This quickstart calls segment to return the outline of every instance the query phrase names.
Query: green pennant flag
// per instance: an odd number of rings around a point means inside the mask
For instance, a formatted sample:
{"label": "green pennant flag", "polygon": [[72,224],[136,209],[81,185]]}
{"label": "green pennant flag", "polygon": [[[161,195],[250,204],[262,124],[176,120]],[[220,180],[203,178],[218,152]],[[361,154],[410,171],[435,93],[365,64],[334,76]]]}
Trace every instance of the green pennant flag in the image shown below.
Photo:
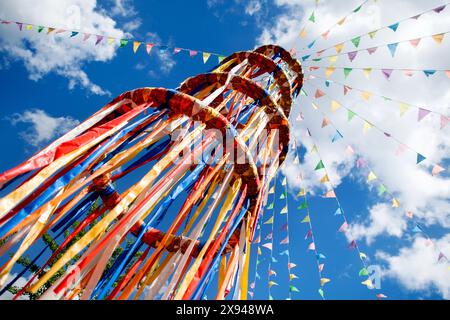
{"label": "green pennant flag", "polygon": [[384,194],[387,190],[385,186],[382,184],[380,184],[378,188],[378,195],[380,196]]}
{"label": "green pennant flag", "polygon": [[44,26],[38,26],[38,33],[42,32],[44,30]]}
{"label": "green pennant flag", "polygon": [[360,36],[357,37],[352,39],[351,41],[356,48],[359,46],[361,38]]}
{"label": "green pennant flag", "polygon": [[308,20],[314,23],[315,21],[315,13],[314,10]]}
{"label": "green pennant flag", "polygon": [[369,274],[368,270],[366,268],[362,268],[359,272],[359,276],[368,276]]}
{"label": "green pennant flag", "polygon": [[325,168],[323,163],[321,159],[318,164],[316,166],[314,170],[316,171],[318,170],[323,169]]}
{"label": "green pennant flag", "polygon": [[351,73],[353,69],[351,68],[344,68],[343,71],[344,69],[344,75],[346,79],[350,73]]}
{"label": "green pennant flag", "polygon": [[362,7],[362,5],[359,6],[353,10],[353,13],[355,13],[359,11],[360,11],[360,10]]}
{"label": "green pennant flag", "polygon": [[349,122],[352,120],[355,115],[355,113],[353,111],[349,110],[348,109],[348,113],[347,118]]}
{"label": "green pennant flag", "polygon": [[305,202],[303,203],[299,206],[296,208],[300,210],[302,209],[306,209],[307,207],[307,203]]}
{"label": "green pennant flag", "polygon": [[315,58],[313,59],[312,60],[312,61],[317,62],[321,61],[323,59],[321,58]]}
{"label": "green pennant flag", "polygon": [[323,299],[324,297],[324,292],[322,288],[321,288],[317,290],[319,291],[318,292]]}
{"label": "green pennant flag", "polygon": [[290,285],[290,292],[301,292],[294,286]]}
{"label": "green pennant flag", "polygon": [[225,58],[225,56],[218,56],[218,62],[221,63]]}
{"label": "green pennant flag", "polygon": [[283,194],[282,192],[279,199],[285,199],[287,196],[287,192],[283,192]]}
{"label": "green pennant flag", "polygon": [[120,42],[120,48],[122,48],[126,46],[128,44],[129,40],[127,39],[121,39]]}

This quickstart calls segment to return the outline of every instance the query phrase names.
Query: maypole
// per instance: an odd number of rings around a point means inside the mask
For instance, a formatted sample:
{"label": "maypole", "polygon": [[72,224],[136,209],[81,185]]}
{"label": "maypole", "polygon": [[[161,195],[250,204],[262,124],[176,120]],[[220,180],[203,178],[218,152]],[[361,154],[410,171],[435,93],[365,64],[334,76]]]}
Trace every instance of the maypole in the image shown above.
{"label": "maypole", "polygon": [[[250,247],[271,182],[289,150],[290,131],[288,119],[293,101],[303,86],[303,73],[299,62],[280,46],[266,45],[253,51],[237,52],[224,59],[213,71],[188,78],[175,90],[160,88],[140,88],[123,93],[78,126],[20,165],[0,175],[0,188],[12,190],[0,200],[0,237],[4,244],[0,248],[2,256],[11,252],[11,257],[0,269],[0,288],[7,291],[19,277],[9,280],[8,276],[20,258],[46,234],[65,237],[51,255],[44,250],[32,261],[46,260],[14,298],[26,293],[37,294],[42,299],[200,299],[213,290],[216,299],[234,298],[247,299]],[[19,275],[29,271],[26,267]]]}

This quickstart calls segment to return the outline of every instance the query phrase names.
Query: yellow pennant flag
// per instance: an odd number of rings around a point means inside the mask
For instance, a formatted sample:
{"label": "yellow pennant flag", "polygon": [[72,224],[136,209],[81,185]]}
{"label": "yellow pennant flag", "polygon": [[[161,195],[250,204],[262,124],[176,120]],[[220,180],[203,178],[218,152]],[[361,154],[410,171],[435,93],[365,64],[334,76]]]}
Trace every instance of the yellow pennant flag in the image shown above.
{"label": "yellow pennant flag", "polygon": [[333,100],[331,102],[331,111],[334,112],[342,106],[337,102],[338,101]]}
{"label": "yellow pennant flag", "polygon": [[205,64],[208,60],[211,54],[209,53],[203,52],[203,61]]}
{"label": "yellow pennant flag", "polygon": [[310,151],[310,153],[318,152],[317,151],[317,147],[315,144]]}
{"label": "yellow pennant flag", "polygon": [[275,192],[275,188],[276,187],[272,186],[269,191],[269,194],[274,194]]}
{"label": "yellow pennant flag", "polygon": [[367,79],[369,79],[370,75],[372,71],[372,68],[365,68],[364,67],[363,72]]}
{"label": "yellow pennant flag", "polygon": [[326,278],[321,278],[320,281],[320,285],[323,286],[327,283],[331,281],[330,279]]}
{"label": "yellow pennant flag", "polygon": [[303,28],[300,32],[299,34],[302,39],[306,37],[307,34],[305,28]]}
{"label": "yellow pennant flag", "polygon": [[327,79],[333,74],[336,69],[337,68],[332,67],[328,67],[327,69],[326,67],[325,74],[325,75]]}
{"label": "yellow pennant flag", "polygon": [[372,94],[371,93],[367,91],[363,91],[361,94],[362,98],[366,101],[368,101],[370,98]]}
{"label": "yellow pennant flag", "polygon": [[364,122],[363,133],[366,134],[373,126],[373,125],[366,121]]}
{"label": "yellow pennant flag", "polygon": [[395,198],[393,198],[392,201],[392,207],[394,208],[398,208],[400,206],[400,202]]}
{"label": "yellow pennant flag", "polygon": [[402,102],[402,104],[401,102],[399,107],[400,111],[400,116],[403,116],[405,113],[410,107],[408,104]]}
{"label": "yellow pennant flag", "polygon": [[331,65],[332,64],[333,64],[337,61],[338,57],[336,54],[335,56],[328,57],[330,58],[328,59]]}
{"label": "yellow pennant flag", "polygon": [[297,197],[304,196],[306,193],[304,188],[301,188],[297,195]]}
{"label": "yellow pennant flag", "polygon": [[288,213],[288,207],[286,206],[281,210],[280,214],[284,214]]}
{"label": "yellow pennant flag", "polygon": [[330,181],[328,175],[325,175],[320,181],[321,183],[325,183]]}
{"label": "yellow pennant flag", "polygon": [[303,223],[309,223],[310,221],[310,216],[308,215],[300,222]]}
{"label": "yellow pennant flag", "polygon": [[371,39],[374,39],[375,35],[376,37],[377,30],[371,32],[369,32],[369,35]]}
{"label": "yellow pennant flag", "polygon": [[377,179],[377,178],[373,171],[370,171],[369,176],[368,174],[367,182],[370,182],[376,179]]}
{"label": "yellow pennant flag", "polygon": [[291,282],[292,280],[298,278],[296,275],[291,273],[290,275],[289,273],[289,278]]}
{"label": "yellow pennant flag", "polygon": [[346,19],[346,17],[342,18],[338,23],[338,25],[343,25],[345,23]]}
{"label": "yellow pennant flag", "polygon": [[261,250],[259,246],[257,251],[258,253],[258,255],[262,255],[262,251]]}
{"label": "yellow pennant flag", "polygon": [[344,43],[341,43],[335,46],[335,48],[337,53],[340,53],[342,50],[344,46]]}
{"label": "yellow pennant flag", "polygon": [[360,283],[363,283],[361,284],[368,286],[366,287],[370,289],[374,288],[372,281],[369,279],[366,280]]}
{"label": "yellow pennant flag", "polygon": [[28,30],[32,30],[33,29],[33,25],[30,24],[26,26],[27,31]]}
{"label": "yellow pennant flag", "polygon": [[287,180],[285,176],[282,182],[282,186],[285,186],[287,184]]}
{"label": "yellow pennant flag", "polygon": [[270,288],[274,285],[279,285],[277,283],[273,281],[269,281],[268,286],[269,284],[269,288]]}
{"label": "yellow pennant flag", "polygon": [[437,43],[439,44],[442,43],[445,34],[443,33],[439,34],[436,34],[432,36],[433,40]]}
{"label": "yellow pennant flag", "polygon": [[107,43],[110,45],[112,45],[114,43],[115,39],[116,38],[108,37],[107,39]]}
{"label": "yellow pennant flag", "polygon": [[273,224],[274,218],[273,220],[273,216],[270,218],[265,222],[263,223],[266,224]]}
{"label": "yellow pennant flag", "polygon": [[142,43],[138,41],[134,41],[133,44],[133,52],[136,53],[138,49],[141,44]]}

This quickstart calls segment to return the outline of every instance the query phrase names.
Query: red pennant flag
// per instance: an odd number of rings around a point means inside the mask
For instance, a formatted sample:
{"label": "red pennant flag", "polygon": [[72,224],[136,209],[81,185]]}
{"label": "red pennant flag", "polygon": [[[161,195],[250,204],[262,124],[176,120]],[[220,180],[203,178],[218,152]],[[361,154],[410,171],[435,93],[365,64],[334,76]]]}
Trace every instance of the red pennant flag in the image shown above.
{"label": "red pennant flag", "polygon": [[155,44],[147,43],[146,46],[146,50],[149,55],[151,51],[154,45]]}
{"label": "red pennant flag", "polygon": [[352,240],[348,246],[349,249],[355,249],[357,246],[356,241],[354,240]]}
{"label": "red pennant flag", "polygon": [[198,52],[193,50],[189,50],[189,53],[190,57],[196,56]]}
{"label": "red pennant flag", "polygon": [[320,89],[317,89],[315,94],[315,98],[317,99],[323,97],[325,95],[324,91],[323,93]]}
{"label": "red pennant flag", "polygon": [[352,88],[346,85],[344,85],[344,95],[346,95],[351,89],[352,91]]}

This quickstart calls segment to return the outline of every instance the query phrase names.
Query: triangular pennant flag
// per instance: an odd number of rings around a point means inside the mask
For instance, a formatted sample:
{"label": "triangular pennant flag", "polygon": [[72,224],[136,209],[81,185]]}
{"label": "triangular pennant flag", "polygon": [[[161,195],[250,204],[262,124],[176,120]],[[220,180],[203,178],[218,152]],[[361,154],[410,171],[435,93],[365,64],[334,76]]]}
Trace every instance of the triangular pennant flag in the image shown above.
{"label": "triangular pennant flag", "polygon": [[98,35],[96,35],[96,40],[95,45],[98,45],[104,38],[104,36]]}
{"label": "triangular pennant flag", "polygon": [[320,284],[322,287],[327,283],[331,281],[330,279],[326,278],[321,278],[320,280]]}
{"label": "triangular pennant flag", "polygon": [[281,232],[282,231],[287,231],[288,229],[288,224],[286,223],[284,224],[280,227]]}
{"label": "triangular pennant flag", "polygon": [[289,237],[287,236],[286,238],[281,241],[280,240],[280,244],[289,244]]}
{"label": "triangular pennant flag", "polygon": [[74,36],[78,35],[79,32],[73,31],[72,30],[70,37],[76,37]]}
{"label": "triangular pennant flag", "polygon": [[381,294],[377,294],[376,297],[378,300],[385,298],[387,298],[387,296],[383,294],[379,293]]}
{"label": "triangular pennant flag", "polygon": [[309,244],[308,249],[309,250],[314,251],[316,249],[315,244],[314,242],[313,242]]}
{"label": "triangular pennant flag", "polygon": [[314,46],[316,41],[315,40],[306,46],[309,48],[310,49]]}
{"label": "triangular pennant flag", "polygon": [[299,210],[306,209],[307,208],[307,204],[308,203],[304,202],[298,206],[297,209]]}
{"label": "triangular pennant flag", "polygon": [[347,55],[350,61],[350,62],[354,62],[353,61],[356,57],[358,52],[356,51],[351,51],[353,52],[348,52]]}
{"label": "triangular pennant flag", "polygon": [[367,91],[362,91],[361,94],[362,98],[366,101],[368,101],[370,98],[372,94],[373,93],[371,93]]}
{"label": "triangular pennant flag", "polygon": [[417,233],[422,233],[423,231],[421,227],[417,224],[416,224],[412,231],[412,232]]}
{"label": "triangular pennant flag", "polygon": [[257,251],[258,255],[262,255],[262,251],[261,251],[260,247],[256,248],[259,249]]}
{"label": "triangular pennant flag", "polygon": [[365,68],[364,67],[363,72],[367,79],[368,77],[368,80],[372,71],[372,68]]}
{"label": "triangular pennant flag", "polygon": [[193,50],[189,50],[189,56],[192,57],[196,56],[198,53],[197,51]]}
{"label": "triangular pennant flag", "polygon": [[352,90],[352,88],[346,85],[343,86],[344,91],[344,95],[345,95]]}
{"label": "triangular pennant flag", "polygon": [[377,179],[377,178],[373,171],[370,171],[369,176],[368,174],[367,182],[370,182],[376,179]]}
{"label": "triangular pennant flag", "polygon": [[325,176],[321,178],[320,183],[325,183],[330,181],[328,175],[325,175]]}
{"label": "triangular pennant flag", "polygon": [[356,164],[357,168],[361,168],[364,167],[365,163],[364,159],[360,158],[358,158],[356,162]]}
{"label": "triangular pennant flag", "polygon": [[376,35],[378,30],[373,30],[375,31],[369,32],[369,35],[372,40],[373,38],[374,40],[374,38]]}
{"label": "triangular pennant flag", "polygon": [[336,196],[334,190],[330,190],[322,197],[327,198],[336,198]]}
{"label": "triangular pennant flag", "polygon": [[324,118],[322,122],[322,126],[321,127],[323,128],[330,124],[331,122],[328,118]]}
{"label": "triangular pennant flag", "polygon": [[323,93],[320,89],[317,89],[315,94],[315,98],[317,99],[323,97],[325,95],[324,91]]}
{"label": "triangular pennant flag", "polygon": [[369,48],[368,47],[367,52],[371,55],[377,51],[378,47],[371,47],[373,48]]}
{"label": "triangular pennant flag", "polygon": [[341,208],[337,208],[337,209],[334,214],[335,215],[342,215],[342,211]]}
{"label": "triangular pennant flag", "polygon": [[383,185],[385,184],[380,184],[378,188],[378,195],[380,196],[384,194],[387,190],[385,186]]}
{"label": "triangular pennant flag", "polygon": [[49,34],[55,30],[55,28],[49,27],[47,29],[47,34]]}
{"label": "triangular pennant flag", "polygon": [[366,121],[364,121],[363,133],[366,134],[373,126],[373,125]]}
{"label": "triangular pennant flag", "polygon": [[321,253],[320,253],[315,257],[318,259],[326,259],[325,255],[324,255]]}
{"label": "triangular pennant flag", "polygon": [[281,252],[280,255],[289,255],[289,250],[285,250]]}
{"label": "triangular pennant flag", "polygon": [[273,202],[268,205],[270,206],[267,206],[267,210],[270,210],[274,208],[274,203]]}
{"label": "triangular pennant flag", "polygon": [[337,55],[333,55],[335,56],[330,56],[328,59],[330,64],[332,65],[337,61],[338,57]]}
{"label": "triangular pennant flag", "polygon": [[395,198],[393,198],[392,201],[392,207],[394,208],[398,208],[400,206],[400,202]]}
{"label": "triangular pennant flag", "polygon": [[268,233],[264,239],[265,240],[271,240],[273,237],[273,232],[269,232],[271,233]]}
{"label": "triangular pennant flag", "polygon": [[180,48],[174,48],[173,53],[175,54],[177,54],[182,51],[181,50]]}
{"label": "triangular pennant flag", "polygon": [[321,272],[322,272],[324,268],[324,264],[319,264],[318,267],[318,271]]}
{"label": "triangular pennant flag", "polygon": [[40,33],[44,30],[45,27],[43,26],[38,26],[37,30],[39,34]]}
{"label": "triangular pennant flag", "polygon": [[306,217],[305,215],[305,218],[300,222],[303,223],[309,223],[310,222],[310,218],[308,214]]}
{"label": "triangular pennant flag", "polygon": [[423,70],[423,73],[428,77],[429,77],[435,74],[436,72],[436,70]]}
{"label": "triangular pennant flag", "polygon": [[303,196],[306,195],[306,192],[304,188],[301,188],[297,195],[297,197]]}
{"label": "triangular pennant flag", "polygon": [[325,40],[327,40],[328,36],[330,32],[330,30],[329,30],[325,32],[321,35]]}
{"label": "triangular pennant flag", "polygon": [[361,38],[359,35],[358,37],[356,37],[352,39],[351,40],[351,41],[356,48],[359,46]]}
{"label": "triangular pennant flag", "polygon": [[438,258],[438,262],[439,262],[444,259],[448,260],[447,259],[447,257],[443,254],[445,253],[440,252]]}
{"label": "triangular pennant flag", "polygon": [[312,237],[313,233],[312,230],[309,230],[306,234],[304,239],[306,240],[311,237]]}
{"label": "triangular pennant flag", "polygon": [[388,81],[393,71],[393,69],[382,69],[382,73],[384,77],[385,77]]}
{"label": "triangular pennant flag", "polygon": [[263,244],[262,246],[270,250],[272,250],[272,243],[265,243],[267,244]]}
{"label": "triangular pennant flag", "polygon": [[290,292],[299,292],[299,290],[294,286],[290,285],[289,288],[290,288]]}
{"label": "triangular pennant flag", "polygon": [[316,166],[314,170],[316,171],[322,169],[326,168],[325,167],[321,159]]}
{"label": "triangular pennant flag", "polygon": [[286,199],[287,197],[287,192],[282,192],[279,198],[280,199]]}
{"label": "triangular pennant flag", "polygon": [[361,269],[358,274],[360,276],[368,276],[369,274],[368,270],[364,267],[364,268]]}
{"label": "triangular pennant flag", "polygon": [[419,38],[416,38],[418,39],[413,39],[409,41],[411,45],[415,48],[417,48],[417,46],[421,43],[419,42],[423,39]]}
{"label": "triangular pennant flag", "polygon": [[280,214],[284,214],[288,213],[288,208],[286,205],[280,212]]}
{"label": "triangular pennant flag", "polygon": [[355,113],[353,111],[349,110],[347,112],[347,120],[350,121],[352,120],[355,115]]}
{"label": "triangular pennant flag", "polygon": [[297,279],[299,277],[294,274],[289,274],[289,280],[292,281],[293,279]]}
{"label": "triangular pennant flag", "polygon": [[360,259],[364,260],[367,259],[367,255],[365,253],[361,252],[360,251],[359,257],[360,255]]}
{"label": "triangular pennant flag", "polygon": [[354,154],[355,152],[351,145],[348,145],[346,151],[351,154]]}
{"label": "triangular pennant flag", "polygon": [[397,23],[393,24],[387,27],[390,29],[394,31],[395,32],[397,31],[399,24],[400,23]]}
{"label": "triangular pennant flag", "polygon": [[434,165],[432,171],[432,176],[436,176],[437,175],[441,172],[445,170],[444,168],[438,165]]}
{"label": "triangular pennant flag", "polygon": [[403,116],[406,112],[407,111],[409,110],[410,106],[407,104],[403,102],[401,102],[399,106],[400,112],[400,116]]}
{"label": "triangular pennant flag", "polygon": [[22,31],[23,25],[24,24],[20,22],[16,22],[17,25],[20,31]]}
{"label": "triangular pennant flag", "polygon": [[227,57],[221,55],[219,56],[218,57],[218,62],[219,64],[223,62],[222,61]]}
{"label": "triangular pennant flag", "polygon": [[141,44],[142,43],[138,41],[134,41],[133,44],[133,52],[136,53],[138,49]]}
{"label": "triangular pennant flag", "polygon": [[425,160],[427,158],[419,153],[417,153],[416,165],[417,164],[418,164]]}
{"label": "triangular pennant flag", "polygon": [[324,299],[324,293],[323,289],[319,288],[321,289],[318,289],[318,292],[323,299]]}
{"label": "triangular pennant flag", "polygon": [[269,191],[269,194],[274,194],[275,192],[275,186],[272,186]]}
{"label": "triangular pennant flag", "polygon": [[273,281],[269,281],[268,285],[269,287],[270,288],[275,285],[279,285],[277,283]]}
{"label": "triangular pennant flag", "polygon": [[412,219],[414,215],[412,211],[408,211],[406,214],[409,219]]}
{"label": "triangular pennant flag", "polygon": [[287,182],[287,180],[285,176],[282,181],[282,186],[286,186]]}
{"label": "triangular pennant flag", "polygon": [[352,11],[354,13],[358,13],[356,12],[360,11],[360,9],[361,9],[363,5],[361,5],[359,6]]}
{"label": "triangular pennant flag", "polygon": [[393,57],[394,57],[398,46],[398,43],[391,43],[393,44],[388,44],[387,46],[392,56]]}
{"label": "triangular pennant flag", "polygon": [[350,68],[344,68],[343,70],[345,79],[347,79],[347,78],[352,71],[354,69]]}
{"label": "triangular pennant flag", "polygon": [[310,21],[314,23],[315,21],[315,13],[314,10],[308,19]]}
{"label": "triangular pennant flag", "polygon": [[304,27],[300,32],[299,35],[303,40],[306,36],[307,35],[306,30]]}
{"label": "triangular pennant flag", "polygon": [[339,54],[342,50],[344,46],[344,43],[342,43],[335,45],[336,54],[337,53]]}
{"label": "triangular pennant flag", "polygon": [[332,138],[331,141],[332,139],[332,143],[333,143],[338,140],[344,137],[342,135],[337,129],[336,132]]}
{"label": "triangular pennant flag", "polygon": [[149,53],[151,52],[154,45],[153,43],[147,43],[145,46],[145,48],[147,52],[147,54],[151,54]]}
{"label": "triangular pennant flag", "polygon": [[406,76],[411,77],[414,75],[414,71],[410,70],[403,70],[403,74]]}
{"label": "triangular pennant flag", "polygon": [[270,269],[269,272],[269,276],[275,275],[276,277],[277,274],[274,270]]}
{"label": "triangular pennant flag", "polygon": [[432,111],[423,108],[419,108],[418,113],[418,122],[419,122],[431,112]]}
{"label": "triangular pennant flag", "polygon": [[299,164],[300,162],[299,163],[299,158],[297,155],[294,159],[293,164]]}
{"label": "triangular pennant flag", "polygon": [[356,242],[357,241],[353,240],[349,243],[348,248],[351,249],[355,249],[357,246]]}
{"label": "triangular pennant flag", "polygon": [[434,12],[439,14],[441,12],[446,8],[446,5],[443,5],[436,8],[432,10],[434,11]]}
{"label": "triangular pennant flag", "polygon": [[208,60],[211,54],[209,53],[203,52],[203,61],[206,65],[206,63]]}
{"label": "triangular pennant flag", "polygon": [[326,67],[325,74],[326,78],[329,78],[332,74],[333,72],[334,74],[335,68],[333,67],[328,67],[327,69]]}
{"label": "triangular pennant flag", "polygon": [[346,17],[342,18],[337,24],[339,25],[343,25],[345,23]]}
{"label": "triangular pennant flag", "polygon": [[374,287],[372,281],[369,279],[366,280],[360,283],[362,283],[362,284],[367,286],[368,289],[373,289]]}
{"label": "triangular pennant flag", "polygon": [[273,224],[274,217],[273,216],[270,218],[265,222],[263,223],[266,224]]}
{"label": "triangular pennant flag", "polygon": [[348,228],[348,224],[345,220],[343,224],[342,224],[338,230],[339,232],[343,233],[347,231]]}
{"label": "triangular pennant flag", "polygon": [[116,39],[112,37],[108,37],[107,39],[107,43],[110,45],[112,45],[115,41]]}

